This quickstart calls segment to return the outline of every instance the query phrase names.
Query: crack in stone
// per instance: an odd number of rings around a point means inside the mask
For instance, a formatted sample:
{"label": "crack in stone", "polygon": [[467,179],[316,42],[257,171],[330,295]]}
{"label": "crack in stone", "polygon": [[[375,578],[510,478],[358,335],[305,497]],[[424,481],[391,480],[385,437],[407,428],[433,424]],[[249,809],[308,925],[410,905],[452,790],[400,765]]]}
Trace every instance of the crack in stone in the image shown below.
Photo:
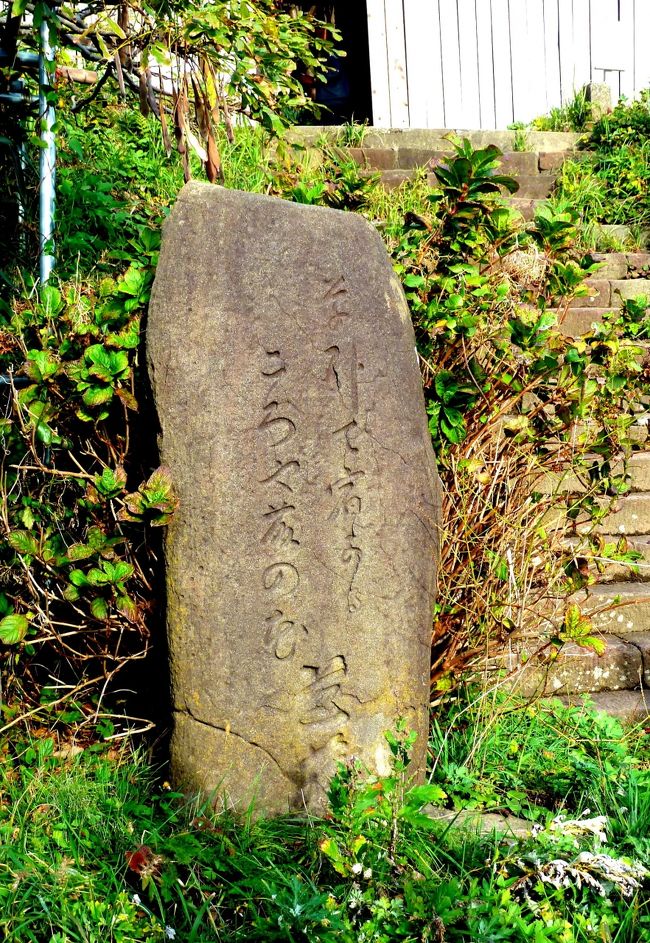
{"label": "crack in stone", "polygon": [[283,770],[280,764],[270,752],[258,743],[247,739],[231,729],[200,719],[193,713],[189,707],[181,708],[174,708],[180,713],[184,713],[197,723],[207,727],[221,732],[228,736],[232,736],[237,738],[247,745],[254,747],[259,750],[270,759],[280,772],[284,778],[292,781],[290,776]]}

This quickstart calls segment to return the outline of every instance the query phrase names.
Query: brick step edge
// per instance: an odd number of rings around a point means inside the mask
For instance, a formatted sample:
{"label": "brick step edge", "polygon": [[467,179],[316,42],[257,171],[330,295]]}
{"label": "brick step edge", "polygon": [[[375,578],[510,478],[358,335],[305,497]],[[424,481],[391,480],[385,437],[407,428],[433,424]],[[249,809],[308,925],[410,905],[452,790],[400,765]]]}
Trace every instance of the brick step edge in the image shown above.
{"label": "brick step edge", "polygon": [[[447,163],[454,154],[450,148],[433,149],[429,148],[403,146],[387,147],[362,147],[336,147],[338,152],[352,160],[365,169],[384,171],[389,170],[413,170],[418,168],[435,166],[441,163]],[[519,152],[505,151],[499,159],[499,172],[515,177],[524,176],[554,180],[565,157],[565,153],[553,154],[534,152]]]}
{"label": "brick step edge", "polygon": [[560,696],[559,700],[566,705],[590,708],[603,712],[626,724],[635,724],[648,722],[650,718],[650,691],[637,689],[595,693],[582,696],[578,695]]}
{"label": "brick step edge", "polygon": [[497,684],[514,694],[525,697],[588,694],[650,687],[650,632],[624,635],[611,634],[600,636],[605,645],[605,652],[601,656],[592,649],[569,643],[564,646],[554,662],[539,662],[534,656],[540,641],[532,638],[527,646],[523,641],[491,659],[484,667],[482,679],[487,685]]}
{"label": "brick step edge", "polygon": [[[622,476],[625,470],[630,490],[625,494],[637,494],[650,493],[650,451],[633,451],[625,464],[624,456],[620,454],[609,459],[609,475],[614,476]],[[582,479],[567,465],[562,471],[553,471],[541,470],[536,474],[531,475],[532,490],[547,495],[568,492],[584,493],[589,488],[584,486],[588,473],[584,473]],[[594,473],[606,462],[603,457],[595,453],[584,455],[582,461]]]}

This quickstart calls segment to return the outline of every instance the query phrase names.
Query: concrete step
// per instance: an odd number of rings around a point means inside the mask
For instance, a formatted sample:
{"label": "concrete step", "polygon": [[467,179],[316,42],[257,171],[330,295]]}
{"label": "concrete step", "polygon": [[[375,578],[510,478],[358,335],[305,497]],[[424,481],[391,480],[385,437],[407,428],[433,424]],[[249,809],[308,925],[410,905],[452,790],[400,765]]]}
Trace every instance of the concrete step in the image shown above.
{"label": "concrete step", "polygon": [[598,308],[602,310],[609,310],[621,308],[624,300],[645,297],[650,303],[650,279],[642,278],[635,278],[613,279],[597,277],[585,279],[585,285],[589,291],[588,295],[578,296],[569,303],[569,307],[581,309],[590,308]]}
{"label": "concrete step", "polygon": [[[640,493],[627,495],[615,498],[603,497],[594,498],[596,503],[603,511],[609,512],[599,524],[594,525],[588,516],[578,516],[576,524],[577,534],[616,534],[621,537],[650,535],[650,493]],[[552,508],[544,515],[543,524],[548,532],[566,528],[566,508],[563,503]]]}
{"label": "concrete step", "polygon": [[530,200],[541,200],[546,199],[550,196],[555,184],[555,176],[552,174],[538,174],[526,175],[521,174],[515,177],[519,185],[519,188],[514,195],[517,199]]}
{"label": "concrete step", "polygon": [[614,304],[618,298],[619,303],[628,299],[635,299],[639,297],[645,298],[647,302],[650,302],[650,279],[644,278],[632,278],[634,279],[616,280],[610,281],[611,291],[610,304]]}
{"label": "concrete step", "polygon": [[584,615],[589,617],[595,630],[603,633],[633,638],[643,643],[647,647],[650,642],[650,587],[647,583],[633,582],[617,582],[605,584],[597,584],[575,594],[572,599],[580,608]]}
{"label": "concrete step", "polygon": [[[610,462],[609,476],[621,476],[625,474],[630,488],[630,493],[639,493],[650,492],[650,451],[639,451],[631,454],[626,465],[622,456]],[[586,472],[579,475],[570,468],[562,470],[544,473],[534,479],[532,489],[545,495],[566,492],[572,492],[583,493],[589,489],[589,476]],[[594,475],[603,462],[602,456],[594,454],[585,456],[583,462],[589,467]]]}
{"label": "concrete step", "polygon": [[633,277],[650,277],[650,253],[600,253],[594,252],[589,254],[593,261],[601,264],[601,266],[595,278],[599,279],[621,280]]}
{"label": "concrete step", "polygon": [[[447,163],[453,155],[450,150],[438,150],[427,148],[403,146],[399,147],[361,147],[339,148],[341,153],[352,159],[361,167],[372,170],[410,170],[420,168],[431,168],[443,163]],[[557,175],[556,168],[550,167],[540,172],[540,155],[532,152],[506,152],[501,157],[498,172],[515,177],[523,188],[525,184],[533,188],[537,186],[544,197],[548,195]],[[538,193],[534,192],[529,195],[535,198]]]}
{"label": "concrete step", "polygon": [[534,218],[537,207],[544,201],[540,199],[526,199],[515,196],[509,198],[507,201],[513,208],[519,212],[526,221],[530,221]]}
{"label": "concrete step", "polygon": [[577,337],[592,331],[594,324],[602,323],[604,315],[614,309],[610,306],[604,307],[585,307],[584,306],[569,306],[564,313],[558,312],[558,325],[563,334],[569,337]]}
{"label": "concrete step", "polygon": [[595,225],[595,230],[603,237],[614,240],[621,243],[626,247],[636,247],[639,243],[642,248],[650,248],[650,230],[646,229],[642,231],[639,238],[632,233],[632,229],[628,226],[623,224],[608,224],[600,223]]}
{"label": "concrete step", "polygon": [[[602,523],[597,529],[597,533],[605,533],[618,534],[622,536],[650,535],[650,493],[638,493],[623,496],[614,500],[613,508]],[[604,506],[608,506],[611,499],[596,499]]]}
{"label": "concrete step", "polygon": [[[640,554],[642,558],[633,566],[612,560],[605,555],[598,557],[598,567],[594,561],[592,572],[600,584],[622,582],[620,581],[650,582],[650,535],[640,535],[624,538],[624,546],[627,551],[634,551]],[[606,545],[617,545],[620,541],[620,535],[604,534],[602,538]]]}
{"label": "concrete step", "polygon": [[558,172],[567,157],[571,155],[571,151],[554,151],[548,152],[540,151],[538,154],[538,166],[540,173]]}
{"label": "concrete step", "polygon": [[[582,308],[600,308],[608,309],[612,303],[611,294],[611,282],[606,279],[590,279],[585,279],[584,286],[588,290],[588,294],[579,296],[569,302],[569,307]],[[620,299],[617,299],[617,307],[621,306]]]}
{"label": "concrete step", "polygon": [[[397,188],[407,181],[414,179],[417,171],[411,170],[394,169],[390,170],[381,171],[380,178],[381,183],[386,190],[392,190]],[[432,175],[429,175],[429,182],[431,186],[435,185],[432,179]]]}
{"label": "concrete step", "polygon": [[527,646],[523,641],[508,652],[493,659],[488,668],[506,674],[508,687],[514,693],[527,697],[556,694],[573,695],[586,693],[635,689],[648,684],[650,673],[647,668],[650,657],[650,633],[633,634],[625,637],[614,634],[594,633],[605,645],[604,654],[598,655],[594,650],[571,643],[565,644],[554,661],[540,662],[535,653],[539,646],[539,639],[533,638]]}
{"label": "concrete step", "polygon": [[[611,716],[626,724],[635,724],[647,722],[650,718],[650,692],[643,690],[622,690],[620,691],[595,693],[589,696],[587,705]],[[568,695],[559,698],[563,703],[578,706],[584,705],[586,700],[578,695]]]}
{"label": "concrete step", "polygon": [[[451,152],[453,148],[448,138],[449,134],[461,139],[468,138],[474,147],[484,147],[492,143],[505,152],[515,152],[516,131],[506,131],[459,129],[418,129],[414,128],[394,129],[383,129],[372,127],[363,134],[362,147],[397,147],[401,146],[422,148]],[[531,131],[525,135],[528,151],[549,154],[557,154],[575,150],[584,135],[570,132],[553,132]],[[306,145],[315,144],[321,139],[325,139],[335,144],[341,142],[341,126],[294,126],[285,133],[285,138],[288,142]]]}
{"label": "concrete step", "polygon": [[[563,313],[558,312],[558,326],[565,335],[571,337],[577,337],[592,330],[594,324],[602,323],[605,313],[614,312],[621,308],[621,303],[619,297],[613,297],[612,303],[606,307],[595,306],[591,307],[578,305],[574,307],[570,305]],[[647,346],[645,341],[634,342],[641,347]],[[575,301],[583,301],[582,298]]]}

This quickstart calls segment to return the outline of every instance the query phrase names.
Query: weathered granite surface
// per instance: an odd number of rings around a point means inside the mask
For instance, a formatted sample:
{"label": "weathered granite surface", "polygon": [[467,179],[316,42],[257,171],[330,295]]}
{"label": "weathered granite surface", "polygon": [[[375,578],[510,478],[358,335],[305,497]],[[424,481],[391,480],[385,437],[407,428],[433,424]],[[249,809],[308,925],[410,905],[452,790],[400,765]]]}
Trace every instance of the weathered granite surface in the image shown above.
{"label": "weathered granite surface", "polygon": [[259,810],[273,813],[293,808],[323,809],[325,789],[338,761],[357,757],[377,772],[386,771],[388,755],[384,734],[401,715],[420,733],[413,763],[423,767],[426,743],[431,611],[434,597],[437,532],[438,481],[427,428],[411,323],[405,300],[378,234],[359,216],[191,182],[183,190],[166,226],[147,327],[148,363],[161,429],[161,460],[171,471],[181,506],[169,529],[166,545],[168,622],[175,724],[171,751],[175,780],[188,789],[224,789],[230,802],[241,809],[254,797]]}

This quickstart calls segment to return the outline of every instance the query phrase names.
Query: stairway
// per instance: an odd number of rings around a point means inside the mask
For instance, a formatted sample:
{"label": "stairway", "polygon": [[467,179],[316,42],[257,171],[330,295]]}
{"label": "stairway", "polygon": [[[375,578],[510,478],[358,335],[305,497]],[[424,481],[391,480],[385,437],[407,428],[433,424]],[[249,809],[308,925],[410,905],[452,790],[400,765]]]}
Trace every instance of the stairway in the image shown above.
{"label": "stairway", "polygon": [[[347,153],[367,172],[379,172],[382,184],[387,189],[394,189],[423,170],[428,173],[429,182],[433,188],[438,185],[433,170],[438,164],[444,164],[450,157],[449,144],[446,150],[433,150],[426,148],[404,145],[397,147],[373,148],[365,147],[345,149]],[[509,201],[522,215],[526,220],[532,219],[537,205],[550,196],[559,168],[564,157],[564,152],[523,152],[509,151],[503,153],[501,160],[501,172],[517,179],[519,190]]]}

